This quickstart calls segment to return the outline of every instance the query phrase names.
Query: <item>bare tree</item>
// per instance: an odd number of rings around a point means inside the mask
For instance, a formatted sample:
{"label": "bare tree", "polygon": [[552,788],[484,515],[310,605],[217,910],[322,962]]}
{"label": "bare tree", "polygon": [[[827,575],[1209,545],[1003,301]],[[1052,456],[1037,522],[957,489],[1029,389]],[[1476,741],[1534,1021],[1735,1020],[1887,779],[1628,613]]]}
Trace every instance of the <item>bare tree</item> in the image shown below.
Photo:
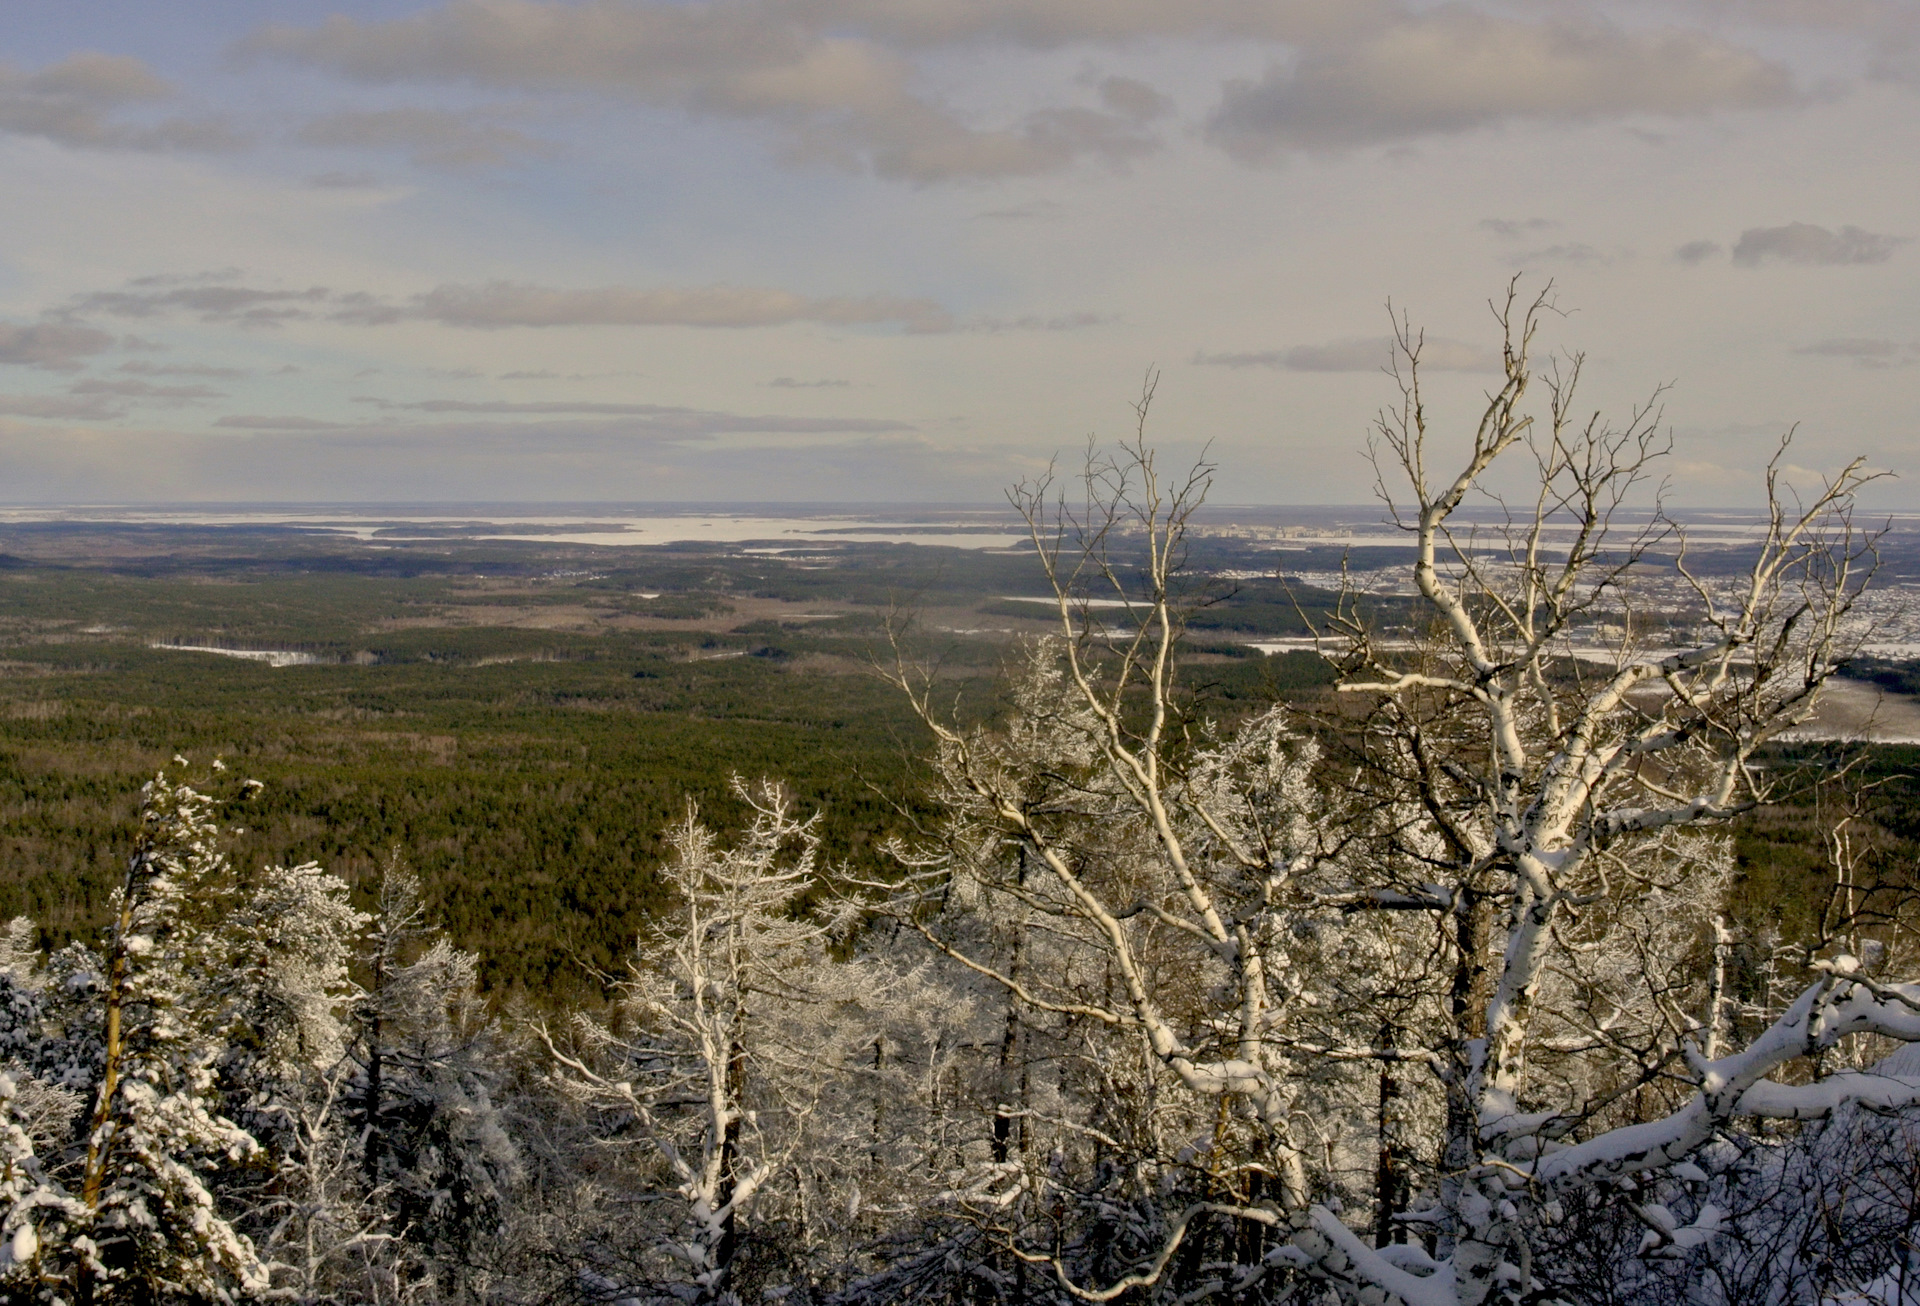
{"label": "bare tree", "polygon": [[[1578,355],[1536,377],[1530,354],[1550,297],[1522,300],[1513,286],[1493,308],[1503,336],[1502,376],[1479,410],[1460,464],[1442,477],[1421,376],[1421,336],[1399,319],[1393,369],[1401,399],[1377,424],[1381,494],[1412,545],[1413,620],[1380,632],[1349,595],[1323,648],[1339,665],[1344,710],[1318,722],[1316,743],[1279,711],[1219,732],[1186,711],[1177,669],[1183,610],[1201,597],[1182,574],[1188,527],[1208,485],[1207,467],[1168,482],[1141,432],[1114,457],[1090,456],[1078,507],[1056,498],[1051,480],[1014,491],[1058,604],[1051,702],[1025,705],[1006,730],[962,729],[938,712],[929,681],[900,659],[893,674],[935,736],[947,827],[902,857],[919,873],[897,910],[941,952],[1041,1012],[1138,1043],[1175,1093],[1220,1107],[1213,1152],[1123,1273],[1079,1274],[1089,1264],[1004,1227],[1015,1253],[1050,1266],[1065,1293],[1090,1301],[1175,1283],[1188,1296],[1317,1283],[1354,1302],[1519,1303],[1541,1290],[1553,1223],[1595,1195],[1621,1204],[1660,1256],[1710,1242],[1726,1213],[1648,1197],[1711,1141],[1753,1119],[1812,1120],[1852,1101],[1887,1108],[1920,1102],[1920,1080],[1848,1070],[1809,1082],[1792,1065],[1861,1034],[1920,1038],[1920,993],[1833,949],[1771,1025],[1736,1049],[1723,1016],[1727,853],[1709,829],[1770,798],[1760,751],[1804,720],[1862,631],[1856,603],[1872,570],[1874,537],[1853,525],[1854,494],[1872,475],[1855,461],[1798,499],[1777,456],[1766,470],[1767,509],[1741,549],[1702,553],[1658,504],[1659,392],[1618,427],[1577,410]],[[1388,1191],[1369,1247],[1340,1214],[1344,1139],[1326,1123],[1352,1114],[1359,1088],[1379,1083],[1378,1133],[1399,1130],[1380,1188],[1424,1152],[1432,1182],[1409,1211]],[[1041,920],[1060,962],[1013,973],[954,922],[950,886],[962,881]],[[1511,504],[1493,490],[1516,458],[1527,495]],[[1205,1257],[1181,1248],[1224,1220],[1256,1235],[1209,1234]]]}
{"label": "bare tree", "polygon": [[[899,658],[893,675],[937,740],[937,794],[949,817],[932,839],[894,850],[913,873],[894,910],[948,958],[1003,987],[1064,1037],[1087,1045],[1081,1065],[1105,1084],[1056,1084],[1061,1109],[1027,1115],[1089,1164],[1131,1177],[1098,1193],[1062,1174],[1026,1175],[1015,1184],[1047,1189],[1040,1207],[1080,1201],[1102,1233],[1063,1230],[1059,1215],[1028,1228],[1004,1220],[1001,1237],[1013,1255],[1050,1267],[1064,1292],[1101,1301],[1161,1278],[1197,1226],[1223,1216],[1269,1228],[1277,1222],[1269,1202],[1298,1210],[1310,1198],[1308,1153],[1323,1150],[1301,1108],[1308,1075],[1297,1054],[1272,1035],[1300,994],[1286,922],[1292,882],[1339,853],[1311,817],[1314,746],[1293,736],[1276,712],[1219,736],[1188,714],[1176,657],[1189,605],[1186,532],[1210,479],[1205,465],[1169,482],[1143,436],[1153,385],[1148,381],[1135,440],[1112,457],[1089,456],[1078,505],[1069,505],[1051,477],[1012,492],[1054,593],[1059,630],[1023,668],[1008,726],[966,730],[941,716],[930,679]],[[954,903],[967,902],[1013,923],[1024,940],[1001,963]],[[1012,1189],[1006,1181],[969,1190],[982,1215],[1004,1215]],[[1192,1198],[1184,1211],[1153,1210],[1171,1189]],[[1262,1240],[1228,1233],[1229,1250],[1258,1251]],[[1095,1288],[1076,1281],[1079,1270],[1110,1281]]]}

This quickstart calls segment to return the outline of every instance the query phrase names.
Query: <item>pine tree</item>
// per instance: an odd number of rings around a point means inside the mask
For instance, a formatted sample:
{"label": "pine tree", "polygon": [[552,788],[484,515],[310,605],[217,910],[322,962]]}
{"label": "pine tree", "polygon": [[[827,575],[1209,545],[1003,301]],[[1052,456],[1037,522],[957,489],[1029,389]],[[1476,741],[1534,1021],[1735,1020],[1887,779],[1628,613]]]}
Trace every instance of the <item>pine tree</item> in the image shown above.
{"label": "pine tree", "polygon": [[362,953],[372,981],[355,1013],[350,1077],[343,1086],[341,1112],[360,1138],[364,1189],[391,1231],[405,1231],[409,1255],[456,1279],[477,1256],[479,1239],[499,1227],[522,1166],[496,1100],[506,1072],[500,1030],[479,994],[477,958],[427,929],[418,880],[396,861],[389,864],[376,914]]}

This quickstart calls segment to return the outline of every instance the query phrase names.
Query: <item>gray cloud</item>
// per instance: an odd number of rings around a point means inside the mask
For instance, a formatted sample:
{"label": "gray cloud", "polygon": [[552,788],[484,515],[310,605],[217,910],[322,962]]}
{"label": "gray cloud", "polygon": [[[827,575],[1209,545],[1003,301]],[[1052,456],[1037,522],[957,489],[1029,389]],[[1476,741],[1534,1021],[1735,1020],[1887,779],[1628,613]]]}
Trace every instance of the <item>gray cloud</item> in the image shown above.
{"label": "gray cloud", "polygon": [[[60,312],[69,319],[91,314],[150,319],[178,312],[197,314],[202,321],[264,326],[320,318],[360,325],[385,325],[413,319],[467,328],[622,326],[764,327],[806,322],[845,326],[892,325],[921,333],[955,329],[950,315],[932,300],[873,295],[810,297],[775,288],[743,286],[559,289],[512,282],[444,286],[398,301],[362,292],[337,292],[321,285],[296,291],[223,284],[172,284],[171,279],[157,287],[99,292],[75,297]],[[1084,324],[1070,319],[1034,321],[1019,324],[1059,328]],[[85,329],[65,324],[13,330],[74,332]],[[111,338],[98,331],[87,337],[63,337],[71,345],[98,337],[102,349]],[[8,337],[0,333],[0,361],[7,359]]]}
{"label": "gray cloud", "polygon": [[1384,25],[1401,11],[1387,0],[913,0],[803,0],[789,7],[826,29],[853,30],[909,48],[937,47],[965,42],[998,41],[1047,50],[1084,42],[1129,43],[1156,37],[1245,38],[1300,44],[1325,41]]}
{"label": "gray cloud", "polygon": [[61,428],[0,418],[0,476],[15,502],[238,500],[288,500],[290,491],[308,501],[683,499],[821,500],[844,496],[849,484],[894,501],[925,497],[987,499],[1023,466],[1012,449],[985,444],[946,448],[919,434],[757,437],[745,459],[739,443],[659,431],[645,418],[585,422],[511,421],[389,426],[374,424],[331,430],[229,426],[216,430],[180,431],[71,425]]}
{"label": "gray cloud", "polygon": [[1147,122],[1165,115],[1172,110],[1172,102],[1149,84],[1135,79],[1119,76],[1107,76],[1098,83],[1098,89],[1103,105],[1114,113],[1138,122]]}
{"label": "gray cloud", "polygon": [[1056,218],[1066,213],[1065,207],[1055,201],[1039,199],[1008,207],[978,212],[972,216],[977,219],[999,221],[1025,221]]}
{"label": "gray cloud", "polygon": [[798,389],[825,388],[842,388],[849,387],[851,383],[843,379],[822,379],[805,381],[786,376],[781,376],[765,383],[769,388]]}
{"label": "gray cloud", "polygon": [[1614,261],[1613,257],[1588,244],[1571,242],[1534,250],[1518,256],[1518,261],[1525,263],[1562,263],[1578,266],[1608,266]]}
{"label": "gray cloud", "polygon": [[375,189],[380,183],[380,179],[373,173],[361,171],[330,171],[308,178],[308,184],[318,189]]}
{"label": "gray cloud", "polygon": [[1641,114],[1676,116],[1789,103],[1796,98],[1787,70],[1756,55],[1689,31],[1632,32],[1595,22],[1519,22],[1451,5],[1406,18],[1359,40],[1306,49],[1292,69],[1275,68],[1259,81],[1232,81],[1208,127],[1209,137],[1241,160],[1260,161],[1290,150],[1327,152],[1467,131],[1508,120],[1587,121]]}
{"label": "gray cloud", "polygon": [[116,370],[124,373],[143,376],[189,376],[216,379],[238,379],[250,375],[248,369],[200,364],[157,364],[139,360],[134,360],[119,364]]}
{"label": "gray cloud", "polygon": [[70,386],[69,393],[77,395],[109,395],[123,398],[175,402],[186,402],[225,398],[225,393],[203,385],[159,385],[136,379],[113,381],[101,379],[89,379]]}
{"label": "gray cloud", "polygon": [[302,143],[321,147],[396,150],[405,152],[416,165],[455,170],[501,165],[519,158],[551,156],[557,147],[512,128],[471,114],[411,107],[385,110],[333,113],[308,122],[297,135]]}
{"label": "gray cloud", "polygon": [[955,177],[1029,175],[1059,170],[1086,156],[1123,160],[1157,146],[1138,126],[1142,96],[1118,87],[1123,112],[1051,107],[1028,115],[1009,127],[982,131],[909,89],[912,65],[879,43],[796,7],[766,4],[632,3],[535,4],[520,0],[466,1],[395,20],[363,22],[335,14],[317,27],[269,26],[239,45],[240,53],[290,59],[369,84],[452,83],[518,91],[599,91],[665,109],[774,123],[788,132],[788,154],[797,160],[869,169],[884,176],[926,183]]}
{"label": "gray cloud", "polygon": [[313,432],[351,430],[346,424],[325,421],[299,416],[249,415],[227,415],[217,419],[212,425],[222,428],[269,432]]}
{"label": "gray cloud", "polygon": [[[70,315],[94,313],[133,318],[159,317],[177,309],[197,313],[204,322],[242,322],[258,325],[271,325],[312,316],[309,306],[327,303],[331,293],[324,287],[311,287],[305,290],[271,290],[228,285],[176,285],[166,289],[98,292],[76,297],[61,311]],[[162,279],[142,279],[150,284]]]}
{"label": "gray cloud", "polygon": [[[510,282],[496,282],[478,286],[447,285],[414,298],[400,314],[457,326],[483,328],[601,325],[675,325],[709,327],[759,327],[806,321],[835,325],[898,324],[913,332],[942,331],[952,326],[948,313],[932,301],[881,296],[816,298],[770,288],[721,286],[643,289],[616,287],[582,290],[562,290]],[[367,320],[380,320],[376,309]]]}
{"label": "gray cloud", "polygon": [[1696,265],[1721,253],[1722,247],[1718,243],[1710,240],[1701,239],[1688,242],[1678,247],[1674,252],[1674,259],[1688,265]]}
{"label": "gray cloud", "polygon": [[125,408],[102,396],[54,396],[0,395],[0,414],[19,417],[74,420],[111,420],[124,416]]}
{"label": "gray cloud", "polygon": [[82,360],[110,348],[115,340],[109,333],[85,326],[59,323],[23,325],[0,323],[0,364],[28,365],[53,370],[73,370],[82,366]]}
{"label": "gray cloud", "polygon": [[1861,367],[1876,370],[1920,364],[1920,342],[1900,342],[1888,339],[1848,337],[1826,339],[1795,348],[1793,352],[1800,355],[1850,359]]}
{"label": "gray cloud", "polygon": [[1506,239],[1513,239],[1557,229],[1561,223],[1550,219],[1536,217],[1516,220],[1493,218],[1484,218],[1477,224],[1480,228]]}
{"label": "gray cloud", "polygon": [[[1346,339],[1322,345],[1297,346],[1286,350],[1233,353],[1197,353],[1191,361],[1197,365],[1307,372],[1377,372],[1386,367],[1393,356],[1394,344],[1388,337]],[[1502,363],[1499,353],[1461,342],[1429,336],[1422,345],[1421,364],[1427,370],[1475,372],[1498,370]]]}
{"label": "gray cloud", "polygon": [[1812,266],[1836,266],[1883,263],[1899,248],[1912,238],[1874,233],[1852,226],[1842,226],[1837,232],[1814,224],[1795,222],[1783,226],[1746,229],[1732,251],[1732,261],[1736,266],[1755,268],[1769,261]]}
{"label": "gray cloud", "polygon": [[699,438],[722,434],[898,433],[916,429],[912,425],[896,421],[855,418],[817,418],[776,415],[747,416],[662,405],[581,401],[532,402],[437,400],[398,402],[360,396],[355,401],[372,404],[383,410],[403,410],[429,413],[516,416],[615,416],[643,418],[650,434]]}
{"label": "gray cloud", "polygon": [[173,89],[137,59],[84,51],[33,73],[0,66],[0,132],[39,137],[67,147],[145,150],[225,150],[244,144],[244,139],[221,121],[209,119],[168,118],[152,122],[131,121],[117,115],[126,110],[138,110],[173,98]]}

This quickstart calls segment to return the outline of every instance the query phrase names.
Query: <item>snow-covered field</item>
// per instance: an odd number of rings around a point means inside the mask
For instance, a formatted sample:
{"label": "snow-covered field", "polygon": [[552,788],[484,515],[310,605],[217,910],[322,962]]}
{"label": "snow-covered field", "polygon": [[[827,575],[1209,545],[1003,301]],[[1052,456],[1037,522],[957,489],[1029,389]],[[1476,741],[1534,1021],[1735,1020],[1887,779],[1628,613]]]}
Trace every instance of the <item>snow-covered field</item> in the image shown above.
{"label": "snow-covered field", "polygon": [[148,647],[170,651],[211,654],[245,660],[262,662],[273,667],[283,667],[301,665],[317,665],[322,660],[311,654],[287,650],[269,650],[237,649],[211,646],[157,643]]}

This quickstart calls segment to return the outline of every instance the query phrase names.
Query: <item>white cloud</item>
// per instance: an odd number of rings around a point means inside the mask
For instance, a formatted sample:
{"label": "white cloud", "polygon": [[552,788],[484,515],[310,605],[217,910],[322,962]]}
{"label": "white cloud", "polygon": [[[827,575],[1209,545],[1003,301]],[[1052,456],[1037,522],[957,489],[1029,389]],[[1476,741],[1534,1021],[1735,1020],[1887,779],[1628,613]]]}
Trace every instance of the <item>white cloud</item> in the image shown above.
{"label": "white cloud", "polygon": [[765,4],[633,3],[536,4],[521,0],[468,1],[381,23],[334,15],[317,27],[267,26],[240,45],[241,53],[291,59],[368,84],[448,83],[518,91],[595,91],[696,114],[771,122],[787,130],[791,158],[870,169],[879,175],[920,182],[966,177],[1029,175],[1058,170],[1085,156],[1124,160],[1157,147],[1140,129],[1145,87],[1114,86],[1122,107],[1116,112],[1069,106],[1039,109],[1004,127],[980,130],[911,88],[914,67],[885,44],[811,23],[800,8]]}

